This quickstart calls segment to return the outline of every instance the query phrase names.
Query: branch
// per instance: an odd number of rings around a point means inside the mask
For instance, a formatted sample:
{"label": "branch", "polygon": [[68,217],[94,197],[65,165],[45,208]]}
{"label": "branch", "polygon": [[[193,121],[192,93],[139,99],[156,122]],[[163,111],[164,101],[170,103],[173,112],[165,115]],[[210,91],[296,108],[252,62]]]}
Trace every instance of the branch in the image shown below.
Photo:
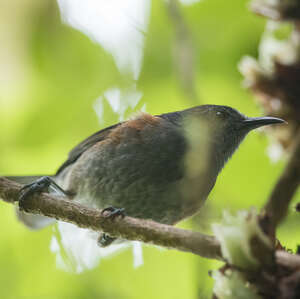
{"label": "branch", "polygon": [[[168,225],[158,223],[148,220],[132,218],[133,217],[118,217],[112,220],[104,216],[100,210],[92,209],[71,201],[44,193],[40,193],[33,196],[27,200],[24,207],[25,211],[34,214],[38,214],[54,218],[63,221],[71,223],[83,228],[88,228],[97,231],[103,231],[115,237],[130,240],[136,240],[173,249],[194,253],[203,257],[222,260],[220,246],[218,242],[214,237],[191,231],[178,228]],[[11,203],[17,202],[21,185],[6,179],[0,177],[0,198],[6,202]]]}
{"label": "branch", "polygon": [[300,256],[297,254],[292,254],[282,250],[278,250],[275,255],[276,257],[277,264],[285,267],[289,269],[291,269],[296,270],[294,269],[300,270]]}
{"label": "branch", "polygon": [[269,228],[268,231],[270,231],[274,234],[277,226],[283,219],[287,213],[289,204],[297,190],[300,183],[300,129],[296,137],[294,150],[284,171],[275,186],[267,203],[264,208],[265,217],[267,217],[269,223],[268,224]]}

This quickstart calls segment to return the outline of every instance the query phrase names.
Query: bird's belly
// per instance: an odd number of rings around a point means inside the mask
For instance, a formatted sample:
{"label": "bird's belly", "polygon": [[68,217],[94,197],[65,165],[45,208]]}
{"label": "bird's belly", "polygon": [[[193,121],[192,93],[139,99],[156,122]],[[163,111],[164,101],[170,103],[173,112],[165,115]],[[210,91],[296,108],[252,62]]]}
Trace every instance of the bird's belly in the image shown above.
{"label": "bird's belly", "polygon": [[81,190],[75,198],[76,201],[94,208],[102,209],[111,206],[118,208],[124,208],[126,215],[133,217],[145,219],[150,219],[161,223],[170,224],[174,224],[196,213],[205,201],[206,197],[197,196],[197,199],[189,200],[182,192],[182,181],[173,182],[166,185],[161,185],[151,184],[142,178],[126,185],[126,182],[116,181],[115,177],[110,178],[106,176],[104,179],[99,177],[98,181],[95,180],[95,185],[90,186]]}
{"label": "bird's belly", "polygon": [[84,188],[74,199],[89,206],[101,209],[111,206],[125,209],[127,215],[134,217],[146,219],[151,219],[158,222],[169,224],[175,223],[185,218],[184,214],[182,197],[180,192],[176,191],[176,183],[168,186],[163,186],[150,184],[141,178],[129,184],[120,181],[116,181],[115,177],[111,178],[106,176],[104,180],[100,178],[97,183],[97,188],[88,187],[87,189]]}

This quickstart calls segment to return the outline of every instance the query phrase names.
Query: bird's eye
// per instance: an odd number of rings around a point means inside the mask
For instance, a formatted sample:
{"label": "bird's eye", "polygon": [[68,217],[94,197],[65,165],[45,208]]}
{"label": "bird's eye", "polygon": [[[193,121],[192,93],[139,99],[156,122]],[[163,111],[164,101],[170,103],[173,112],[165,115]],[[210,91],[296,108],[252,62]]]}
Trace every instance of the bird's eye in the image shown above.
{"label": "bird's eye", "polygon": [[218,111],[217,110],[216,114],[219,118],[220,117],[222,116],[222,112]]}

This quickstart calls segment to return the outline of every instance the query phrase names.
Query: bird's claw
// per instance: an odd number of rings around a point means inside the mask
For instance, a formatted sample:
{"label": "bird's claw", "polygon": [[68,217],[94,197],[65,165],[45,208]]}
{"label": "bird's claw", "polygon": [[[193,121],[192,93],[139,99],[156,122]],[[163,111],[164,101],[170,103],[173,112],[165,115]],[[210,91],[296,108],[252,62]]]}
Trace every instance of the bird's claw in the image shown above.
{"label": "bird's claw", "polygon": [[114,238],[109,235],[105,233],[103,233],[99,236],[98,241],[98,245],[101,247],[106,247],[110,245],[115,240],[117,239],[115,238]]}
{"label": "bird's claw", "polygon": [[104,217],[113,219],[117,216],[120,216],[125,217],[125,209],[123,208],[116,208],[112,206],[111,206],[109,207],[108,207],[102,210],[101,213]]}
{"label": "bird's claw", "polygon": [[[101,211],[101,214],[106,218],[114,219],[115,217],[120,216],[125,217],[125,209],[123,208],[116,208],[112,206],[106,208]],[[116,239],[117,238],[112,237],[108,234],[107,233],[102,233],[99,237],[97,242],[100,247],[106,247],[112,244]]]}
{"label": "bird's claw", "polygon": [[51,183],[51,179],[49,177],[45,176],[41,178],[40,178],[34,182],[26,185],[21,188],[19,198],[19,206],[20,210],[24,210],[24,203],[28,197],[36,193],[39,193],[47,191]]}
{"label": "bird's claw", "polygon": [[47,176],[43,176],[35,181],[22,187],[20,191],[19,200],[19,206],[21,210],[24,210],[24,203],[27,198],[32,195],[36,193],[47,192],[49,192],[50,189],[54,191],[58,194],[62,196],[66,196],[70,195],[68,191],[64,191],[60,186],[56,184],[54,180]]}

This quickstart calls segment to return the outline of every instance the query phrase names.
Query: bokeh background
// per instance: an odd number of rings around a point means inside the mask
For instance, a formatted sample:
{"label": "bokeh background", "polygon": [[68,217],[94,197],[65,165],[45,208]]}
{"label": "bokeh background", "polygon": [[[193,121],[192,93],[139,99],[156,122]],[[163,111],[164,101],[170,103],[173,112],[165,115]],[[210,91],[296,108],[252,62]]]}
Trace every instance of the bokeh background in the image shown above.
{"label": "bokeh background", "polygon": [[[243,55],[257,56],[258,44],[265,25],[264,20],[251,13],[247,7],[247,1],[206,0],[200,1],[184,1],[175,7],[180,13],[179,17],[167,2],[154,0],[146,7],[149,20],[142,30],[142,56],[139,67],[132,68],[116,63],[116,57],[89,35],[70,27],[62,21],[58,4],[53,0],[0,0],[0,175],[21,175],[52,174],[65,159],[69,150],[81,140],[101,128],[128,117],[136,111],[143,110],[155,114],[183,109],[199,104],[209,103],[233,106],[250,117],[262,114],[249,92],[241,86],[242,78],[236,66]],[[220,267],[219,263],[181,252],[164,250],[149,246],[144,246],[144,265],[135,270],[131,251],[127,250],[102,261],[97,268],[80,274],[67,273],[57,268],[54,255],[50,252],[49,245],[53,231],[52,227],[36,232],[30,231],[16,220],[13,207],[0,201],[0,288],[2,298],[210,298],[213,282],[207,271]],[[199,215],[179,225],[209,233],[212,222],[218,222],[224,209],[233,211],[263,206],[284,165],[284,159],[273,163],[266,152],[270,142],[264,133],[253,132],[246,139],[220,176],[216,185],[205,207]],[[297,221],[291,207],[291,213],[280,229],[279,237],[284,245],[292,249],[296,248]],[[193,50],[186,55],[194,53],[193,60],[186,63],[192,69],[182,70],[178,53],[185,50],[180,48],[180,38]],[[112,1],[114,6],[112,11],[120,9],[117,1]],[[113,22],[119,23],[119,18],[111,16]],[[183,76],[191,76],[187,84]],[[109,34],[109,26],[103,29]]]}

